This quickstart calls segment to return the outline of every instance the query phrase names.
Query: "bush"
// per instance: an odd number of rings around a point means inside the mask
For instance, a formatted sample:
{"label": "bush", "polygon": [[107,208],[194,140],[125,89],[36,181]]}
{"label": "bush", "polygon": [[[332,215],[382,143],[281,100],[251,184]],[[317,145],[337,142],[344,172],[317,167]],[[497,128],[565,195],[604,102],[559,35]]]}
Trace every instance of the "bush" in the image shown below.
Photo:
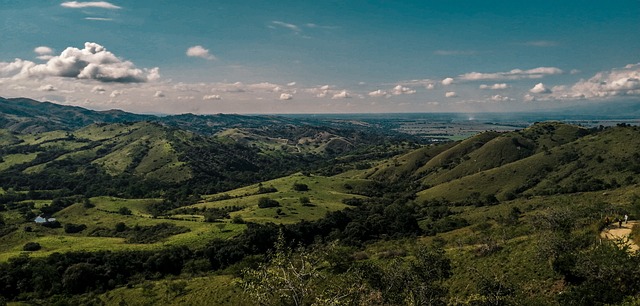
{"label": "bush", "polygon": [[260,194],[273,193],[278,191],[275,187],[271,186],[267,187],[260,186],[258,189],[257,194]]}
{"label": "bush", "polygon": [[125,207],[121,207],[118,211],[119,214],[124,215],[132,215],[132,211],[129,208]]}
{"label": "bush", "polygon": [[280,203],[277,201],[267,197],[263,197],[259,199],[258,206],[260,208],[261,208],[280,207]]}
{"label": "bush", "polygon": [[308,185],[300,183],[294,183],[293,188],[293,190],[298,191],[308,191],[309,189]]}
{"label": "bush", "polygon": [[26,251],[37,251],[41,249],[41,245],[39,243],[35,242],[28,242],[23,246],[23,250]]}
{"label": "bush", "polygon": [[87,226],[83,224],[79,224],[67,223],[64,227],[65,233],[78,233],[86,229],[87,227]]}

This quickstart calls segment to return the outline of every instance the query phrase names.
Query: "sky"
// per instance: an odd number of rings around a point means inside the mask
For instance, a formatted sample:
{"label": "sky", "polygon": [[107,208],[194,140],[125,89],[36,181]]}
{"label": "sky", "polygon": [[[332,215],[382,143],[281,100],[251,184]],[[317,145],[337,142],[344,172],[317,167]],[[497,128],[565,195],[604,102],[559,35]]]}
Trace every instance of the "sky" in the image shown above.
{"label": "sky", "polygon": [[116,109],[140,113],[204,113],[374,113],[407,112],[481,112],[536,111],[569,106],[578,113],[582,105],[640,100],[640,0],[596,1],[585,0],[521,1],[449,1],[439,0],[401,1],[327,0],[305,1],[212,0],[172,1],[162,0],[107,1],[0,0],[0,97],[23,97],[99,110]]}

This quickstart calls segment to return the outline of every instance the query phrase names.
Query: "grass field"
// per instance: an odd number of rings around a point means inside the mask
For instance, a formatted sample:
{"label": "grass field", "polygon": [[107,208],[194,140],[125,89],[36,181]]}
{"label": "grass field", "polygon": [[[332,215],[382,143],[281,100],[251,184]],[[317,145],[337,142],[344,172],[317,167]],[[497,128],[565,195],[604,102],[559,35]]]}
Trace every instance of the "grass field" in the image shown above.
{"label": "grass field", "polygon": [[[314,220],[324,217],[327,212],[345,209],[346,205],[342,203],[343,199],[362,196],[350,194],[349,185],[353,188],[367,184],[368,180],[352,179],[337,177],[307,176],[299,174],[289,176],[265,182],[260,185],[253,185],[220,194],[205,196],[205,201],[191,206],[200,208],[205,207],[220,208],[236,206],[243,209],[231,213],[232,217],[241,216],[245,221],[256,222],[294,223],[303,220]],[[279,202],[282,207],[262,208],[257,207],[260,197],[268,197]],[[277,192],[262,194],[256,194],[261,186],[266,188],[271,187],[276,188]],[[308,185],[308,191],[298,191],[292,189],[295,183]],[[300,203],[300,197],[308,197],[312,205],[305,206]],[[231,199],[216,201],[215,199],[225,195],[231,197]],[[276,213],[280,208],[280,214]]]}
{"label": "grass field", "polygon": [[27,154],[14,154],[3,156],[2,157],[3,162],[0,163],[0,171],[6,170],[12,166],[20,164],[27,163],[32,161],[36,158],[37,154],[38,153],[29,153]]}

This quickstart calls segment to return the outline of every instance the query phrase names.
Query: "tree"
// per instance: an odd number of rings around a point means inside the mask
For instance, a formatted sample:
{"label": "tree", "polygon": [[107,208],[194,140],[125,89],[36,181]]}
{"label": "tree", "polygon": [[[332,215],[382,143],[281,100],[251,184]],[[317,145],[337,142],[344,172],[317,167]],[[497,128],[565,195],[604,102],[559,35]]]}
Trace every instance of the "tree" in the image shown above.
{"label": "tree", "polygon": [[132,212],[129,208],[125,207],[121,207],[118,211],[119,214],[124,215],[131,215],[132,213]]}
{"label": "tree", "polygon": [[259,199],[258,206],[260,208],[280,207],[280,203],[277,201],[267,197],[262,197]]}
{"label": "tree", "polygon": [[35,242],[28,242],[23,246],[23,250],[26,251],[37,251],[41,249],[41,245],[39,243]]}
{"label": "tree", "polygon": [[308,185],[301,183],[294,183],[293,188],[293,190],[298,191],[307,191],[309,190]]}

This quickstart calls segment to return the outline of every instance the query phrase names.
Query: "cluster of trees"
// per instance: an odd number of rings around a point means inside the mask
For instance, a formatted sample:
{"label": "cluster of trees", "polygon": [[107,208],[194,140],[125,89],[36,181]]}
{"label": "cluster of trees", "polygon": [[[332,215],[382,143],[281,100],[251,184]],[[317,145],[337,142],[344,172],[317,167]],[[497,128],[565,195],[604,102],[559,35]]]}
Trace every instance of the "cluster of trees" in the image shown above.
{"label": "cluster of trees", "polygon": [[126,243],[141,243],[143,244],[154,243],[171,236],[183,233],[190,232],[189,228],[165,222],[150,226],[142,226],[136,225],[133,227],[128,227],[124,222],[118,222],[113,229],[102,227],[96,228],[89,233],[89,236],[100,237],[115,237],[126,238]]}

